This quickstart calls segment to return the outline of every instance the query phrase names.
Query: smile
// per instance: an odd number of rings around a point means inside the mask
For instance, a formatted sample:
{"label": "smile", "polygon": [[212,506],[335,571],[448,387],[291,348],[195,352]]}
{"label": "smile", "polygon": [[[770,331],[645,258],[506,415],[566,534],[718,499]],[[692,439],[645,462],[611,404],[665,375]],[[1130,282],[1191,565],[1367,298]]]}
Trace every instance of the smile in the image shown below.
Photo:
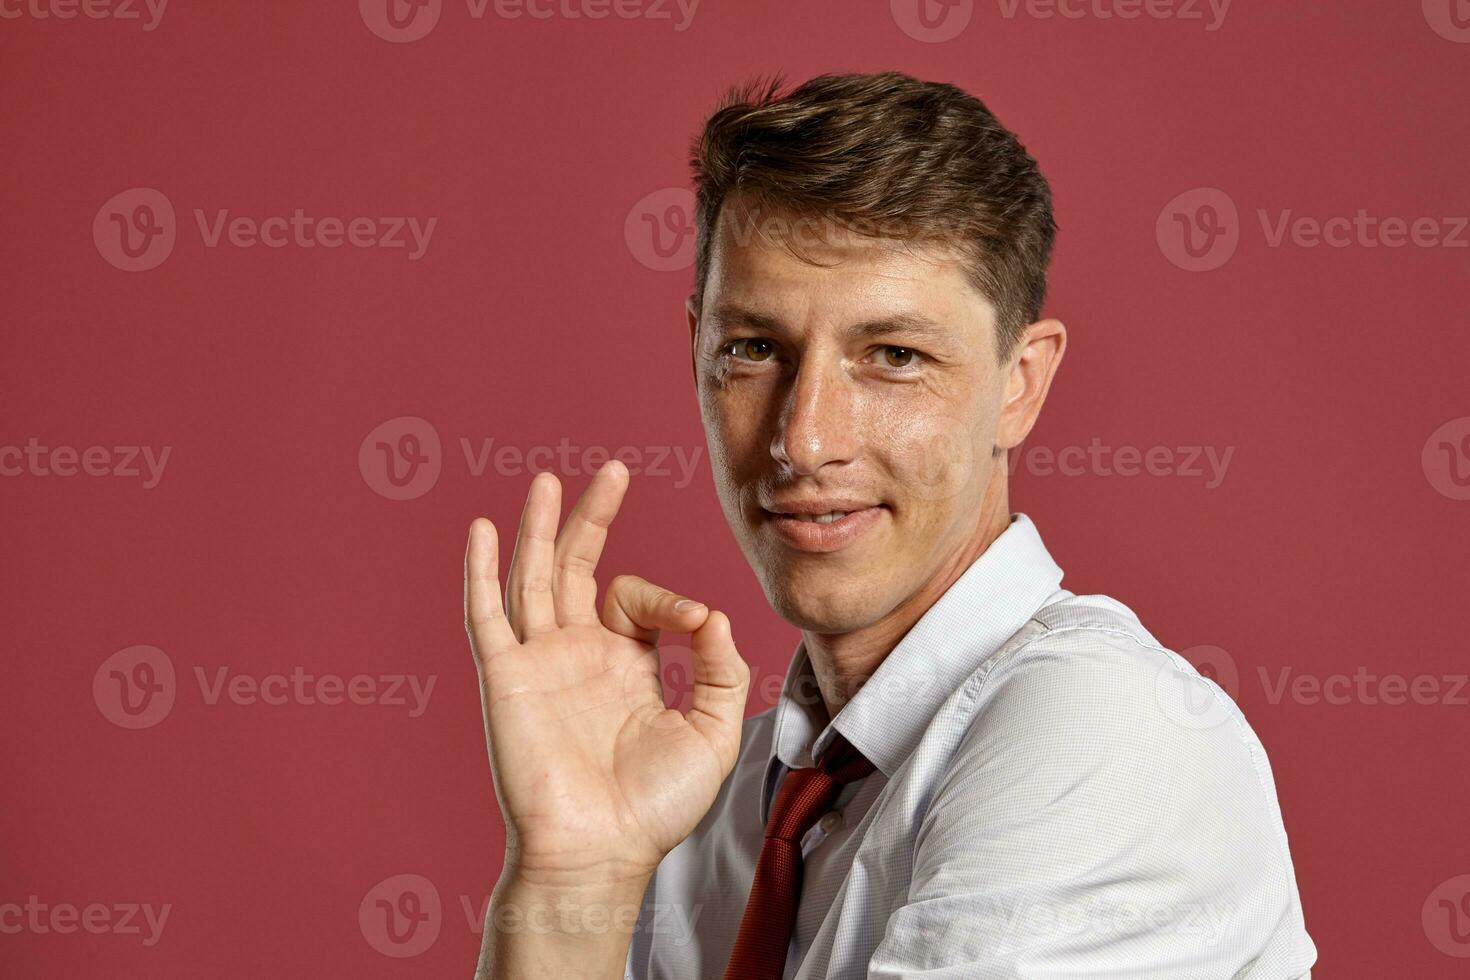
{"label": "smile", "polygon": [[766,522],[783,542],[799,550],[814,552],[831,552],[849,546],[876,525],[886,508],[881,504],[850,510],[834,510],[823,513],[783,513],[778,511],[764,510]]}

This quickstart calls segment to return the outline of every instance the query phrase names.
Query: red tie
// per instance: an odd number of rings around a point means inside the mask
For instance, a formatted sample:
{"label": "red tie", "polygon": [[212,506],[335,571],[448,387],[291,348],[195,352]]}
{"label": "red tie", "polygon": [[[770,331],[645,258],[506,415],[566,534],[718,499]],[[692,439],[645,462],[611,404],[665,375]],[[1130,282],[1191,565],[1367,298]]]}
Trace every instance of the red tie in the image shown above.
{"label": "red tie", "polygon": [[875,767],[838,733],[815,768],[791,769],[785,774],[769,817],[749,899],[724,980],[781,980],[795,920],[802,883],[803,862],[800,843],[804,835],[834,803],[844,785],[872,773]]}

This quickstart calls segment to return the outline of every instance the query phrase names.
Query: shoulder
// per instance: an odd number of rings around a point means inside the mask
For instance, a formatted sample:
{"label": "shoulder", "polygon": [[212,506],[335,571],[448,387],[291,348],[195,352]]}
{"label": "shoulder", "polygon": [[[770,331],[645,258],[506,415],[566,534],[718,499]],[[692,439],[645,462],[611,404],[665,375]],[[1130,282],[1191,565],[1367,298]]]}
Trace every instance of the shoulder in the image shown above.
{"label": "shoulder", "polygon": [[1066,817],[1105,821],[1121,843],[1164,832],[1195,840],[1214,832],[1216,843],[1267,853],[1284,850],[1284,835],[1271,768],[1259,738],[1226,691],[1152,636],[1128,607],[1105,596],[1072,596],[1043,608],[966,682],[970,703],[962,734],[935,788],[931,816],[968,810],[994,817],[1026,813],[1043,820]]}
{"label": "shoulder", "polygon": [[1173,860],[1211,855],[1210,867],[1222,874],[1246,854],[1286,870],[1290,862],[1269,762],[1258,737],[1227,693],[1178,654],[1159,643],[1125,605],[1105,596],[1072,596],[1044,608],[968,681],[974,698],[968,722],[931,801],[930,822],[957,822],[978,831],[978,819],[1004,825],[1030,824],[1053,840],[1090,841],[1083,851],[1101,847],[1116,853],[1141,853],[1164,846]]}
{"label": "shoulder", "polygon": [[[1003,942],[1037,956],[1090,956],[1089,962],[1203,964],[1195,975],[1301,976],[1316,955],[1303,923],[1293,868],[1269,765],[1254,732],[1225,692],[1152,636],[1125,605],[1104,596],[1069,596],[1042,609],[970,677],[952,702],[952,750],[936,768],[914,840],[913,901],[965,901],[973,916],[991,916]],[[1057,926],[1062,921],[1083,923],[1077,931]],[[1165,975],[1138,968],[1128,975]],[[1141,915],[1155,927],[1138,930]]]}
{"label": "shoulder", "polygon": [[1233,701],[1215,681],[1200,674],[1190,662],[1158,641],[1127,606],[1105,595],[1071,596],[1043,608],[973,676],[976,711],[966,743],[973,743],[989,730],[1018,727],[1031,737],[1058,737],[1061,730],[1092,737],[1088,744],[1121,753],[1205,751],[1231,757],[1245,753],[1260,742]]}

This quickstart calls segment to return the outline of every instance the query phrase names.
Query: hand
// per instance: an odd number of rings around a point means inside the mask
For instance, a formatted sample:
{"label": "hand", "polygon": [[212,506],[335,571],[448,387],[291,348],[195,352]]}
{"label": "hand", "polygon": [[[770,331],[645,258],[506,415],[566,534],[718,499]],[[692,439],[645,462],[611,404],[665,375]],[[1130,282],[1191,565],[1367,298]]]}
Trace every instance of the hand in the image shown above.
{"label": "hand", "polygon": [[[600,621],[596,613],[595,568],[629,482],[626,466],[613,460],[599,470],[557,536],[561,491],[556,475],[542,472],[532,480],[510,569],[504,606],[500,596],[497,532],[492,522],[480,517],[471,524],[465,571],[465,624],[479,669],[493,782],[507,829],[506,872],[520,880],[548,885],[599,884],[644,879],[707,812],[738,754],[750,671],[733,644],[728,618],[698,603],[676,608],[681,597],[634,576],[615,577],[607,592]],[[659,676],[658,637],[661,629],[692,633],[694,687],[688,715],[665,707]]]}

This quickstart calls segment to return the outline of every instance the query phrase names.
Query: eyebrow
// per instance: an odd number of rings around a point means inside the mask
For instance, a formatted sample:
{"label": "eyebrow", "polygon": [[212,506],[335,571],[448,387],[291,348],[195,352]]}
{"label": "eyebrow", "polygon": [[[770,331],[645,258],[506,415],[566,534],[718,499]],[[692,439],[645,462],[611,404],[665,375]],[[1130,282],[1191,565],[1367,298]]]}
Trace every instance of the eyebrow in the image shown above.
{"label": "eyebrow", "polygon": [[[865,338],[902,333],[925,338],[946,338],[949,332],[939,323],[924,315],[910,312],[904,312],[863,321],[846,326],[843,332],[850,337]],[[722,304],[713,311],[711,318],[714,324],[724,327],[741,325],[778,334],[790,332],[779,317],[731,304]]]}

